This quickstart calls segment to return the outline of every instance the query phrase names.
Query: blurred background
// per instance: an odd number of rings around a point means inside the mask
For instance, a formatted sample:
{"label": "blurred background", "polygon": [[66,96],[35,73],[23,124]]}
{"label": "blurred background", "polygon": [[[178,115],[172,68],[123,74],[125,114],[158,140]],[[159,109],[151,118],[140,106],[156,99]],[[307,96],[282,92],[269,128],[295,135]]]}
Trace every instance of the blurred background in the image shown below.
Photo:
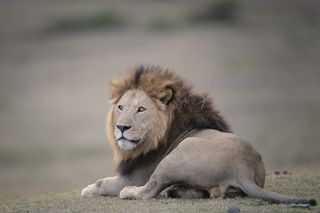
{"label": "blurred background", "polygon": [[115,167],[111,149],[105,137],[105,115],[109,108],[110,83],[113,78],[126,72],[130,66],[143,63],[160,65],[175,71],[193,83],[196,89],[209,92],[217,107],[228,120],[236,134],[252,143],[263,156],[268,173],[285,169],[289,171],[302,170],[313,171],[319,167],[320,159],[320,16],[320,2],[316,0],[273,0],[265,1],[243,0],[152,0],[128,0],[124,1],[82,0],[75,1],[59,0],[0,0],[0,194],[27,194],[78,190],[102,177],[111,176]]}

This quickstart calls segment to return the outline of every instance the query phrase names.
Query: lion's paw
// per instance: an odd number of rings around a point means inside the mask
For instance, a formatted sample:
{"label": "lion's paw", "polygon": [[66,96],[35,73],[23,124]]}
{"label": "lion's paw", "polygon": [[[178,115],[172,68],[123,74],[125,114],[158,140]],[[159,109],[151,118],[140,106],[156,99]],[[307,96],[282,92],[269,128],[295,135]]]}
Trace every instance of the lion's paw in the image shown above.
{"label": "lion's paw", "polygon": [[120,191],[119,197],[122,199],[137,199],[137,195],[138,187],[134,186],[128,186],[124,188]]}
{"label": "lion's paw", "polygon": [[94,197],[98,195],[98,190],[96,184],[93,184],[89,185],[81,191],[81,196],[85,198],[92,197]]}

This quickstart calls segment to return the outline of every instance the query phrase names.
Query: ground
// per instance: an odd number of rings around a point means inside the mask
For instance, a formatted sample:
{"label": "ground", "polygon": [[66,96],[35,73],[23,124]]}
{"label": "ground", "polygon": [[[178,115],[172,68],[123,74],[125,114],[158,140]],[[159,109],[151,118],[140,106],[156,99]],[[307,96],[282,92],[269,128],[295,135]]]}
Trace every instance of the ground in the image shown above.
{"label": "ground", "polygon": [[[169,199],[163,197],[149,200],[122,200],[116,197],[100,197],[84,199],[80,195],[80,189],[72,192],[44,194],[28,197],[24,197],[4,196],[0,198],[0,212],[90,212],[142,212],[147,213],[164,212],[226,212],[229,207],[234,206],[238,207],[241,212],[306,212],[306,209],[294,208],[290,205],[279,204],[271,204],[260,200],[248,198],[222,199],[197,199],[191,200]],[[311,198],[316,198],[319,202],[320,198],[320,174],[307,173],[280,175],[268,175],[266,181],[266,189],[293,196]],[[309,208],[314,212],[320,212],[319,206]]]}

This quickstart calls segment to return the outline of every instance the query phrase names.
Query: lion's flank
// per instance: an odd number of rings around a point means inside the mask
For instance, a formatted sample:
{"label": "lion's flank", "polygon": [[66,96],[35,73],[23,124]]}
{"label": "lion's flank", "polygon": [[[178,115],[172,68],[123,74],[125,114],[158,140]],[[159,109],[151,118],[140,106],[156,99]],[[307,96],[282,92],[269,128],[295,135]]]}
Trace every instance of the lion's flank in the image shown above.
{"label": "lion's flank", "polygon": [[170,151],[172,143],[177,143],[177,139],[184,138],[181,136],[195,130],[206,129],[215,129],[224,132],[231,132],[230,127],[217,110],[215,110],[213,103],[206,93],[195,92],[192,87],[187,82],[177,75],[169,70],[165,70],[158,66],[146,66],[140,65],[131,70],[123,77],[112,82],[112,89],[111,96],[113,104],[116,104],[124,93],[131,89],[141,89],[150,97],[155,100],[159,100],[166,105],[166,113],[169,117],[165,136],[158,143],[159,145],[153,150],[146,152],[142,150],[124,153],[119,150],[114,139],[110,134],[113,134],[113,127],[109,125],[114,121],[109,117],[109,122],[108,132],[110,141],[114,149],[116,157],[119,161],[117,172],[123,175],[127,175],[136,169],[154,161],[159,161]]}

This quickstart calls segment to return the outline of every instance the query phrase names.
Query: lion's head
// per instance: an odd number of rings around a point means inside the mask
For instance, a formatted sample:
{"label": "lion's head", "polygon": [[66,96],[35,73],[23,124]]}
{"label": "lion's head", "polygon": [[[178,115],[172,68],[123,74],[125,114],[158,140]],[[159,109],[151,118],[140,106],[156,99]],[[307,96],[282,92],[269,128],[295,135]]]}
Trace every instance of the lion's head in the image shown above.
{"label": "lion's head", "polygon": [[[131,70],[123,77],[112,82],[112,105],[108,115],[108,120],[107,127],[109,139],[115,151],[115,156],[116,160],[121,160],[129,158],[133,158],[142,153],[146,153],[158,147],[164,137],[171,122],[171,114],[168,105],[173,98],[173,92],[175,79],[171,73],[170,78],[164,79],[163,77],[165,73],[158,67],[154,66],[150,67],[139,66]],[[147,68],[149,71],[145,72]]]}
{"label": "lion's head", "polygon": [[157,146],[159,141],[164,135],[167,128],[168,121],[168,117],[165,111],[165,104],[154,98],[150,97],[141,89],[132,89],[125,92],[118,102],[115,105],[113,110],[114,124],[114,134],[117,141],[117,145],[124,150],[131,150],[140,146],[144,146],[144,150],[149,150]]}
{"label": "lion's head", "polygon": [[133,160],[145,156],[152,151],[156,150],[160,147],[165,151],[167,146],[174,140],[179,137],[182,132],[186,132],[195,129],[208,128],[217,129],[223,131],[229,131],[229,128],[218,112],[214,110],[211,102],[204,93],[194,92],[191,86],[174,73],[167,70],[163,70],[157,66],[138,66],[128,71],[127,74],[118,79],[112,81],[111,100],[112,105],[108,114],[107,125],[107,130],[109,141],[113,147],[116,161],[120,161]]}

